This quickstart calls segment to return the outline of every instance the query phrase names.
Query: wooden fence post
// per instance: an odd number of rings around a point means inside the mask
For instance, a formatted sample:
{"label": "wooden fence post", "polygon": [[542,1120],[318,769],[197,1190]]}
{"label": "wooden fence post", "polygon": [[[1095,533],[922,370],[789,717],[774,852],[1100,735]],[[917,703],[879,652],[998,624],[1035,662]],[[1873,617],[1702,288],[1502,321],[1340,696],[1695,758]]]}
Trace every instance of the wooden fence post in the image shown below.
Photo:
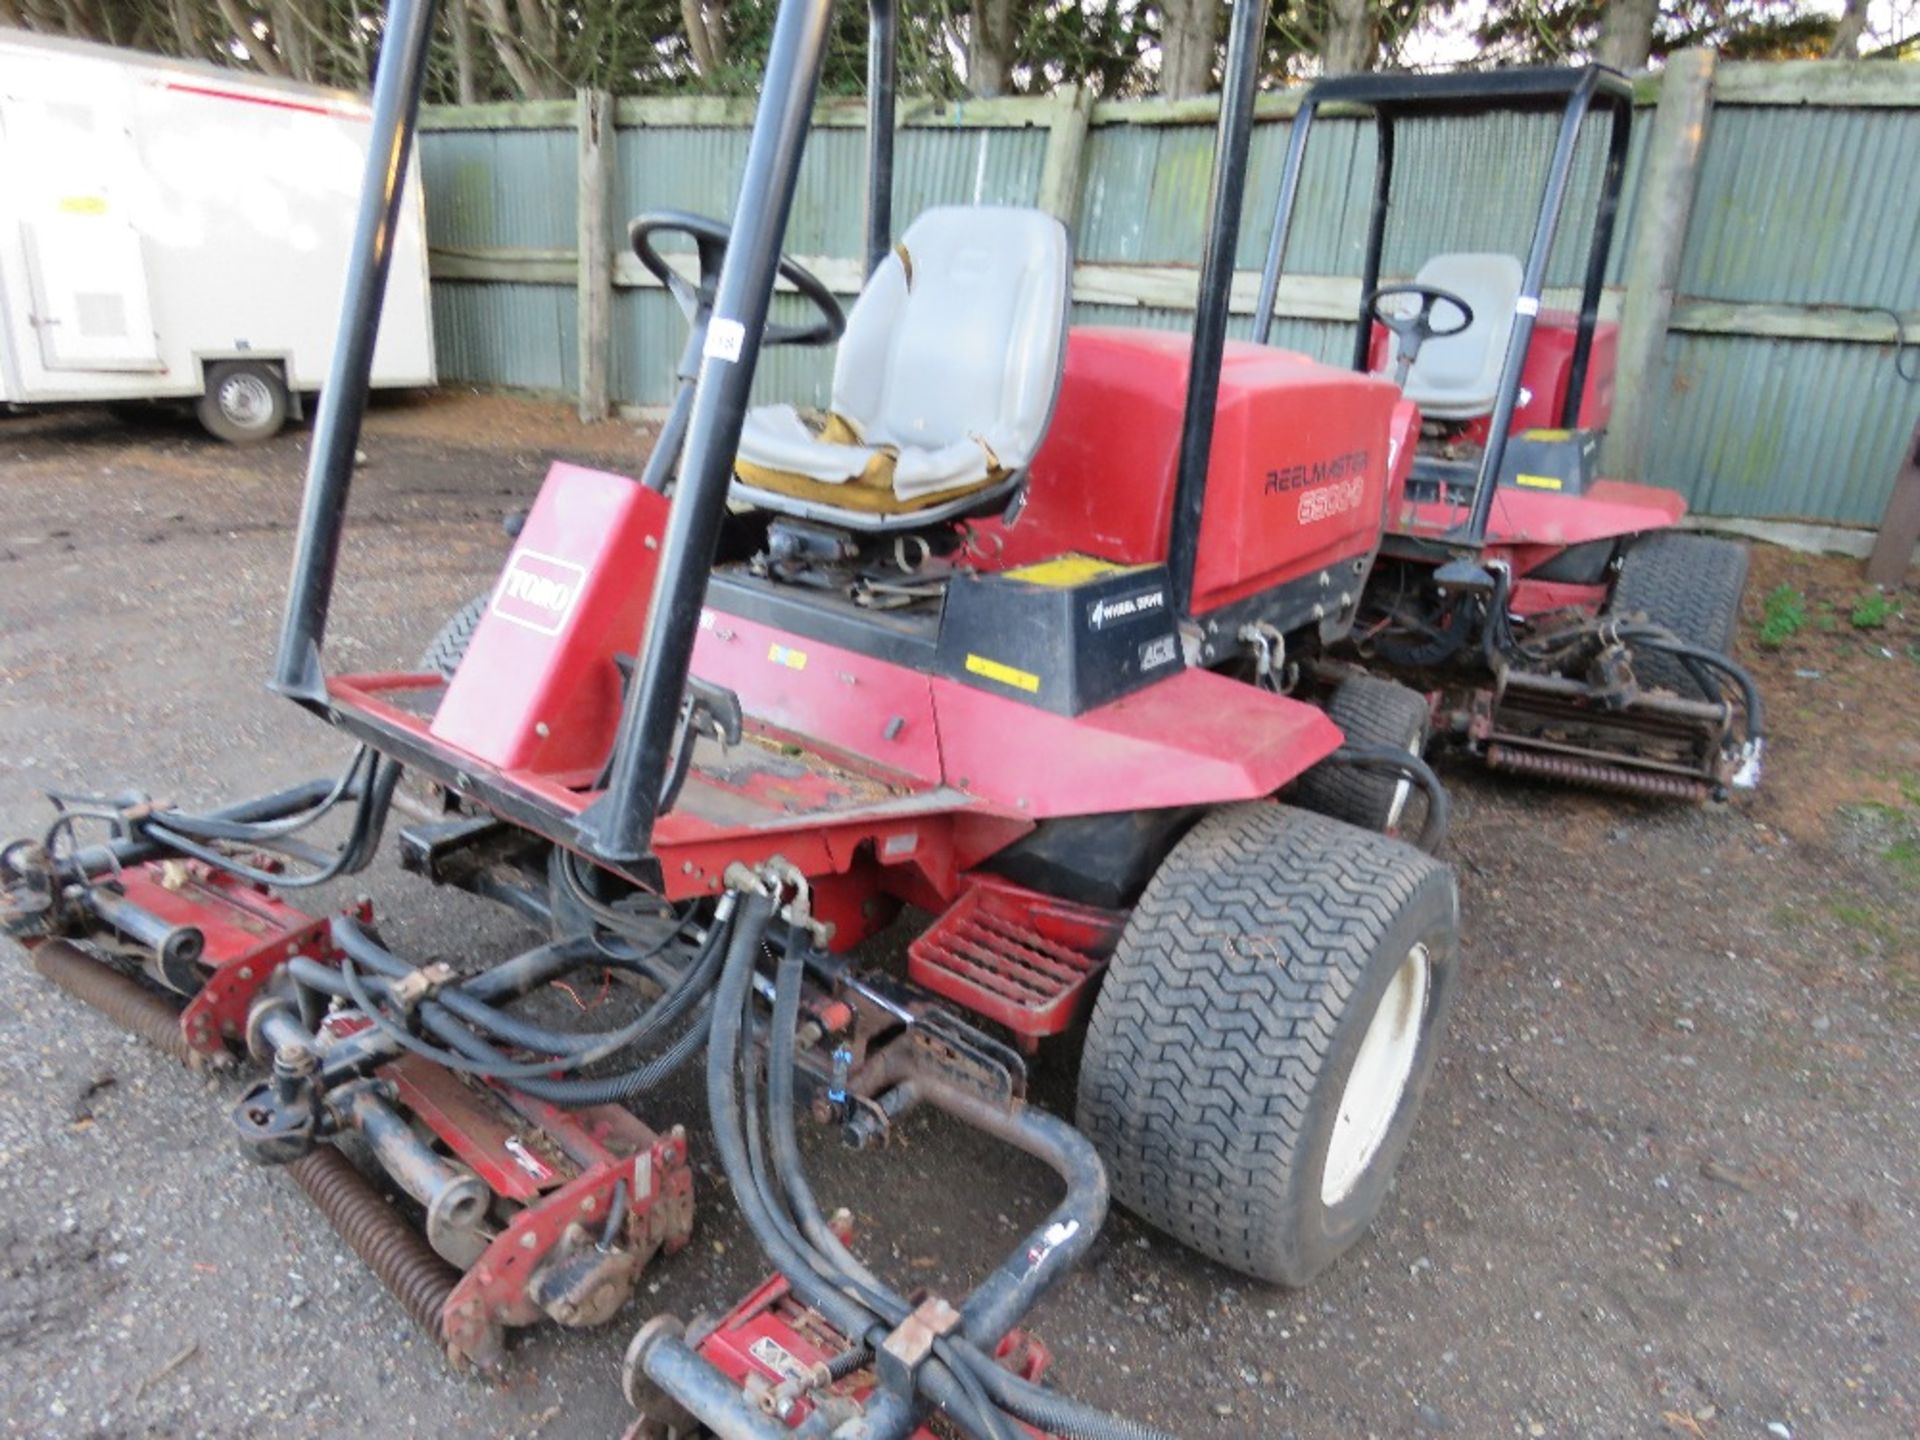
{"label": "wooden fence post", "polygon": [[613,261],[609,224],[616,153],[614,101],[609,93],[583,88],[576,93],[578,180],[576,267],[578,370],[578,414],[582,423],[607,419],[611,410],[612,313],[614,300]]}
{"label": "wooden fence post", "polygon": [[1716,53],[1706,49],[1686,49],[1668,57],[1646,153],[1633,234],[1624,274],[1625,295],[1618,345],[1616,395],[1606,443],[1605,467],[1610,474],[1642,479],[1653,427],[1660,417],[1659,377],[1710,115]]}
{"label": "wooden fence post", "polygon": [[1080,86],[1069,86],[1058,92],[1049,102],[1054,108],[1049,123],[1047,145],[1038,190],[1037,207],[1061,220],[1071,232],[1075,224],[1082,179],[1082,159],[1093,103],[1092,91]]}
{"label": "wooden fence post", "polygon": [[1892,589],[1903,584],[1916,547],[1920,542],[1920,423],[1916,423],[1915,430],[1906,450],[1903,463],[1895,478],[1873,550],[1866,569],[1866,578],[1870,583]]}

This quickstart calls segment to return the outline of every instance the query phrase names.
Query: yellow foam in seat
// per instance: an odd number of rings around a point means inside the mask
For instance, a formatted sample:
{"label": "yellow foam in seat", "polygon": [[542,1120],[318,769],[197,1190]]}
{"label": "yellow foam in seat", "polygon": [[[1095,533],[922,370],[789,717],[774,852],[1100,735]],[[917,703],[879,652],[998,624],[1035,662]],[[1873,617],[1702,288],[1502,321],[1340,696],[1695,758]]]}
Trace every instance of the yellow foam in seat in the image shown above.
{"label": "yellow foam in seat", "polygon": [[[909,514],[990,488],[1005,478],[1008,471],[994,466],[984,481],[903,500],[894,493],[895,453],[888,447],[878,447],[861,473],[839,483],[825,482],[793,472],[762,466],[736,456],[735,472],[742,481],[755,488],[815,503],[872,514]],[[812,415],[802,417],[824,443],[850,445],[865,443],[852,423],[831,411],[815,426]]]}

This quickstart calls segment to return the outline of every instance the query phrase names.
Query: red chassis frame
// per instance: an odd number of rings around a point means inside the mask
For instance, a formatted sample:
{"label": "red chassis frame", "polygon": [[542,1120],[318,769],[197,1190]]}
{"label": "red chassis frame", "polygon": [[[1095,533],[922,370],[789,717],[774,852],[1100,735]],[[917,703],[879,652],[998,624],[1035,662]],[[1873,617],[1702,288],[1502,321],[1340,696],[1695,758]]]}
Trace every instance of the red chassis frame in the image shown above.
{"label": "red chassis frame", "polygon": [[[842,923],[831,943],[848,948],[889,918],[861,900],[888,895],[940,909],[958,897],[965,873],[1048,818],[1223,803],[1269,795],[1340,746],[1341,732],[1318,708],[1206,670],[1184,669],[1116,701],[1070,717],[865,654],[789,634],[709,605],[701,614],[693,673],[736,694],[747,718],[743,743],[727,750],[703,739],[677,803],[657,820],[651,843],[655,864],[628,875],[674,899],[719,892],[727,865],[783,858],[823,888],[820,909]],[[528,519],[453,682],[408,672],[341,676],[328,680],[329,719],[476,804],[561,845],[581,849],[578,820],[597,800],[595,757],[608,753],[620,715],[615,660],[640,629],[667,502],[621,477],[556,464]]]}

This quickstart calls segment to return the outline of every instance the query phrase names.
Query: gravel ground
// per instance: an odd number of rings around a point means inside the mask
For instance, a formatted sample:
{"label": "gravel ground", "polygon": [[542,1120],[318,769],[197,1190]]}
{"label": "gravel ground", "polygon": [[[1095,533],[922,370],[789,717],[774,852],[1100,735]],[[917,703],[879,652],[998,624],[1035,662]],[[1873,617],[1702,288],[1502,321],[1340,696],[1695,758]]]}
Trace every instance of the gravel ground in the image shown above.
{"label": "gravel ground", "polygon": [[[1453,769],[1467,967],[1449,1043],[1398,1185],[1374,1234],[1304,1294],[1250,1286],[1117,1214],[1093,1258],[1034,1317],[1069,1392],[1191,1436],[1911,1436],[1920,1431],[1920,1121],[1912,1078],[1920,1057],[1920,830],[1919,629],[1901,615],[1868,632],[1847,623],[1851,566],[1759,554],[1751,604],[1784,583],[1815,598],[1814,618],[1782,651],[1758,656],[1781,736],[1766,792],[1730,807],[1672,810],[1516,785]],[[625,1421],[617,1356],[641,1318],[730,1302],[762,1271],[713,1170],[703,1167],[695,1243],[648,1274],[638,1303],[602,1332],[526,1334],[495,1381],[456,1378],[281,1175],[245,1164],[224,1134],[238,1080],[192,1078],[42,983],[16,955],[0,975],[0,1432],[18,1436],[255,1435],[616,1436]],[[340,738],[263,690],[286,573],[305,435],[246,452],[209,445],[182,422],[80,413],[0,421],[0,837],[38,831],[48,789],[140,789],[199,805],[337,768]],[[369,424],[331,650],[336,669],[405,662],[500,562],[500,513],[530,496],[554,454],[633,469],[645,439],[615,426],[582,430],[552,405],[452,395],[382,408]],[[824,1200],[854,1208],[869,1251],[918,1283],[968,1284],[1050,1200],[1042,1171],[930,1119],[885,1158],[812,1149]],[[527,932],[481,901],[432,891],[383,863],[360,882],[407,953],[485,960],[524,945]],[[698,1096],[683,1084],[647,1106],[650,1123],[687,1122],[703,1159]],[[1070,1103],[1070,1069],[1058,1056],[1038,1076],[1043,1100]]]}

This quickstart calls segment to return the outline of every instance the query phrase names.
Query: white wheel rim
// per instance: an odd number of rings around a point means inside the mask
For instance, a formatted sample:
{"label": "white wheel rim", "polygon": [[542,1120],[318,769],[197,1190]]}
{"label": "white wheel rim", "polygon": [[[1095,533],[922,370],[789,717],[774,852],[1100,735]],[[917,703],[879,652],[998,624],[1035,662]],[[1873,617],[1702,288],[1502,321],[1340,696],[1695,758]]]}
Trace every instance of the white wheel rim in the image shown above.
{"label": "white wheel rim", "polygon": [[1332,1207],[1348,1197],[1375,1159],[1404,1097],[1419,1046],[1431,981],[1431,960],[1424,941],[1411,949],[1388,985],[1370,1021],[1341,1095],[1323,1170],[1321,1197],[1324,1204]]}
{"label": "white wheel rim", "polygon": [[228,377],[219,388],[218,402],[223,414],[236,425],[252,428],[265,422],[273,409],[273,397],[266,383],[255,375],[241,374]]}

